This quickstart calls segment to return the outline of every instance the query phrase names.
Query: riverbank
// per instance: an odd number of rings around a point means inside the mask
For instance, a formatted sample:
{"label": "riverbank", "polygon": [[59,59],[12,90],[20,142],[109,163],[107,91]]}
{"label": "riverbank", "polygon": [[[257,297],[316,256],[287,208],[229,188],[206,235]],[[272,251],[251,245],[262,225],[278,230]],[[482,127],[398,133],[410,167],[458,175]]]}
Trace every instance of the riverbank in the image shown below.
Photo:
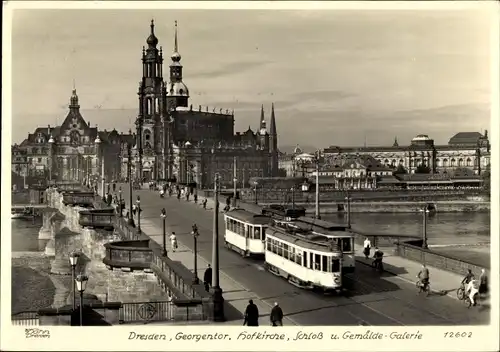
{"label": "riverbank", "polygon": [[[427,202],[394,202],[390,201],[382,202],[352,202],[350,205],[350,213],[419,213],[423,207]],[[491,202],[473,201],[436,201],[428,203],[433,204],[438,213],[457,213],[480,212],[491,212]],[[346,205],[341,203],[320,203],[320,212],[323,214],[336,214],[345,212]],[[310,203],[306,204],[296,203],[297,206],[302,206],[306,208],[306,214],[315,214],[315,205]]]}
{"label": "riverbank", "polygon": [[59,307],[63,305],[67,297],[71,283],[71,276],[55,276],[50,274],[50,259],[41,253],[35,252],[12,252],[11,266],[12,278],[11,295],[12,315],[22,311],[35,311],[42,308]]}

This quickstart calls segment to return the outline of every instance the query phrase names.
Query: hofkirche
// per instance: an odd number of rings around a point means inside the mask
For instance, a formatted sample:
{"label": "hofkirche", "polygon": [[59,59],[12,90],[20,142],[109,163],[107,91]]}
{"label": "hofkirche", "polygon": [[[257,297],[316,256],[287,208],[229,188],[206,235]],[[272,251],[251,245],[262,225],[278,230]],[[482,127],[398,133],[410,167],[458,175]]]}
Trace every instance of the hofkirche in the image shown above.
{"label": "hofkirche", "polygon": [[75,88],[70,99],[69,112],[61,126],[39,127],[20,144],[12,146],[12,176],[30,176],[55,180],[73,180],[101,174],[103,167],[106,180],[125,178],[130,160],[133,178],[145,180],[171,179],[181,183],[195,183],[200,187],[212,186],[215,173],[219,174],[222,185],[233,183],[235,161],[237,165],[237,177],[243,184],[253,177],[278,176],[278,144],[274,103],[271,108],[269,129],[266,122],[263,105],[259,118],[259,124],[255,132],[250,127],[244,132],[234,132],[234,112],[222,109],[216,110],[190,104],[190,92],[183,80],[183,68],[179,51],[177,21],[175,25],[174,49],[170,58],[168,83],[163,78],[163,52],[155,33],[155,23],[151,20],[150,33],[142,50],[142,75],[137,92],[139,99],[138,115],[135,121],[134,133],[123,134],[116,131],[100,131],[85,120],[80,111],[79,99]]}

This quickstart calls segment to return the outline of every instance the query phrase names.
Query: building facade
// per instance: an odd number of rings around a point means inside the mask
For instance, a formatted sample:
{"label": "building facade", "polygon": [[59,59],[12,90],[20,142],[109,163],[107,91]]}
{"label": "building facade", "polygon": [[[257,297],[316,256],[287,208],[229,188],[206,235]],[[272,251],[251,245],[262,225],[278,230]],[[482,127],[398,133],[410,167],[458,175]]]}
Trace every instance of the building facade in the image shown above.
{"label": "building facade", "polygon": [[130,135],[118,134],[117,130],[109,131],[98,131],[98,127],[92,127],[84,119],[80,112],[79,99],[75,88],[70,98],[69,110],[68,114],[60,126],[39,127],[32,133],[19,145],[12,146],[12,175],[32,180],[28,183],[46,183],[46,181],[79,181],[100,175],[104,172],[105,179],[109,181],[120,178],[120,162],[116,156],[120,154],[122,144]]}
{"label": "building facade", "polygon": [[163,81],[163,53],[154,31],[154,24],[152,20],[150,36],[146,39],[147,47],[143,47],[142,56],[142,68],[143,76],[138,87],[139,111],[135,124],[136,136],[130,155],[122,149],[122,175],[131,161],[135,178],[145,181],[152,180],[174,180],[179,183],[193,183],[200,187],[212,187],[215,174],[219,174],[222,185],[231,185],[234,181],[234,169],[240,182],[255,176],[272,176],[278,174],[278,157],[276,124],[273,104],[271,111],[269,131],[266,126],[263,106],[257,131],[248,130],[242,133],[234,133],[234,112],[198,107],[194,109],[190,101],[190,92],[183,80],[183,68],[178,47],[177,24],[175,25],[174,50],[170,58],[168,82]]}
{"label": "building facade", "polygon": [[479,175],[490,167],[490,145],[487,131],[483,134],[476,132],[461,132],[451,137],[447,145],[435,145],[433,140],[426,135],[416,135],[408,146],[400,146],[396,138],[392,146],[370,147],[342,147],[332,146],[323,150],[328,165],[343,165],[338,161],[344,156],[361,156],[370,155],[382,165],[395,171],[399,168],[410,174],[421,172],[435,174],[452,174],[462,169],[469,170],[475,175]]}

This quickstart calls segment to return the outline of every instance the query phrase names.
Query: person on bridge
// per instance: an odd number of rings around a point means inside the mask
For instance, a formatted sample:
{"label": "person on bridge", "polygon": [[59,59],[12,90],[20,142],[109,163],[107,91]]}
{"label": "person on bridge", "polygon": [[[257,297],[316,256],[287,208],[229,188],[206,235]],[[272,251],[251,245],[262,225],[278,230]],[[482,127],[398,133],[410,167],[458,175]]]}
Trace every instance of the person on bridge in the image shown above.
{"label": "person on bridge", "polygon": [[116,192],[116,183],[114,180],[112,186],[113,192]]}
{"label": "person on bridge", "polygon": [[205,198],[202,203],[203,209],[206,210],[207,203],[207,199]]}
{"label": "person on bridge", "polygon": [[422,267],[420,271],[417,276],[420,280],[422,285],[421,288],[422,290],[426,291],[429,283],[429,271],[425,264],[422,264]]}
{"label": "person on bridge", "polygon": [[377,247],[375,247],[375,250],[373,258],[374,258],[374,263],[375,268],[381,268],[382,264],[383,256],[383,252]]}
{"label": "person on bridge", "polygon": [[471,270],[472,269],[468,269],[468,271],[466,275],[462,281],[461,283],[462,285],[466,285],[472,280],[476,277],[474,275]]}
{"label": "person on bridge", "polygon": [[175,233],[176,232],[172,232],[172,233],[169,238],[170,238],[172,250],[174,253],[178,247],[177,239]]}
{"label": "person on bridge", "polygon": [[250,299],[245,311],[244,316],[244,320],[243,325],[252,326],[259,326],[258,321],[259,316],[259,312],[258,307],[254,304],[252,299]]}
{"label": "person on bridge", "polygon": [[475,301],[475,297],[479,292],[479,280],[473,279],[468,282],[466,290],[468,292],[468,296],[473,306],[475,306],[477,302]]}
{"label": "person on bridge", "polygon": [[204,286],[206,291],[209,292],[209,289],[212,284],[212,269],[210,264],[208,264],[207,268],[204,273],[204,277],[203,282],[204,280]]}
{"label": "person on bridge", "polygon": [[270,319],[272,327],[273,326],[283,326],[283,312],[281,308],[278,303],[279,302],[275,302],[270,314]]}
{"label": "person on bridge", "polygon": [[371,243],[367,236],[364,242],[363,247],[363,254],[364,254],[366,259],[368,259],[370,255]]}
{"label": "person on bridge", "polygon": [[194,196],[194,200],[195,204],[197,204],[198,198],[197,193],[195,193]]}

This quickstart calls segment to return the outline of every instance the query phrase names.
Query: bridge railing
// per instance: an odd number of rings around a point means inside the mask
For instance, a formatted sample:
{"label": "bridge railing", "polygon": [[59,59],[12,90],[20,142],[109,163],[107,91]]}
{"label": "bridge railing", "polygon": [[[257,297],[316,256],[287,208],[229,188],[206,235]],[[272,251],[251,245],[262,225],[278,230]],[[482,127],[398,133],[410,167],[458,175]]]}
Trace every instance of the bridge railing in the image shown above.
{"label": "bridge railing", "polygon": [[11,320],[13,325],[28,326],[36,326],[40,325],[40,323],[39,316],[37,311],[22,311],[24,312],[20,312],[13,314],[12,313]]}

